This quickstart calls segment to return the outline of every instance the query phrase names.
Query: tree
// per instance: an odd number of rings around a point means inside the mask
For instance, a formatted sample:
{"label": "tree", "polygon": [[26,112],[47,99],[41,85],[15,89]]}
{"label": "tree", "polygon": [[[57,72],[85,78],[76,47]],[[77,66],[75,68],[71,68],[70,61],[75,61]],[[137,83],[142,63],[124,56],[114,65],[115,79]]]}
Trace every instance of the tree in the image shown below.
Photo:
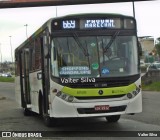
{"label": "tree", "polygon": [[155,47],[158,54],[160,57],[160,37],[156,39],[156,43]]}
{"label": "tree", "polygon": [[155,47],[159,56],[160,56],[160,43],[158,44],[156,44]]}

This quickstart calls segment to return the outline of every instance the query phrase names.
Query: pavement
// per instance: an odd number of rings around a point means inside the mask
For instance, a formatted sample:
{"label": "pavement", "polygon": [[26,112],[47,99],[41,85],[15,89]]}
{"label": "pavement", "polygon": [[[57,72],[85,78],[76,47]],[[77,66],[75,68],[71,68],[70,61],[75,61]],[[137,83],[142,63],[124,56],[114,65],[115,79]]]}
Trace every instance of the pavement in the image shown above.
{"label": "pavement", "polygon": [[0,95],[0,100],[5,100],[7,98]]}

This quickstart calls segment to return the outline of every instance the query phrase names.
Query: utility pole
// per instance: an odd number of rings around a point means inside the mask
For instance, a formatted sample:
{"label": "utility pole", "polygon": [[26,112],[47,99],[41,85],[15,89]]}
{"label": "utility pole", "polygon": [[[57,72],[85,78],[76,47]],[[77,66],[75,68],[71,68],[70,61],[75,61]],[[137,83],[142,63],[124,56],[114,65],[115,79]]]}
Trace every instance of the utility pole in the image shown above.
{"label": "utility pole", "polygon": [[57,16],[57,5],[56,7],[56,18]]}
{"label": "utility pole", "polygon": [[2,68],[2,57],[1,46],[1,42],[0,44],[0,49],[1,61],[1,70]]}
{"label": "utility pole", "polygon": [[28,39],[27,29],[28,25],[28,24],[23,25],[26,27],[26,38]]}
{"label": "utility pole", "polygon": [[13,64],[13,60],[12,49],[12,44],[11,37],[13,36],[8,36],[10,37],[10,41],[11,53],[12,64]]}
{"label": "utility pole", "polygon": [[132,1],[133,11],[133,15],[135,19],[135,9],[134,0]]}

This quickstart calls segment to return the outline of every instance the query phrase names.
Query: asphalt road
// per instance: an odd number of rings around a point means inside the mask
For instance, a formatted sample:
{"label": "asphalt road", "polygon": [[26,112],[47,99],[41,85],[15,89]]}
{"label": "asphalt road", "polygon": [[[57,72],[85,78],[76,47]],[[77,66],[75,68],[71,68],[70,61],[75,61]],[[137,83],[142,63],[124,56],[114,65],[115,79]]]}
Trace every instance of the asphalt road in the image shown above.
{"label": "asphalt road", "polygon": [[[155,131],[160,131],[160,93],[156,92],[143,91],[143,112],[139,114],[133,115],[132,116],[124,115],[121,118],[118,123],[107,123],[107,121],[103,118],[94,118],[72,119],[64,119],[58,120],[58,125],[53,127],[46,127],[44,124],[42,119],[37,115],[31,116],[29,117],[23,116],[23,110],[19,107],[15,101],[14,96],[14,84],[10,83],[0,83],[0,131],[50,131],[54,132],[55,136],[56,137],[65,137],[64,134],[67,137],[71,136],[72,138],[75,137],[88,137],[90,136],[95,138],[96,136],[96,140],[101,137],[106,136],[106,132],[111,131],[123,131],[124,137],[128,131],[143,131],[141,132],[148,131],[148,132]],[[157,136],[155,139],[159,139]],[[146,138],[150,139],[150,137]],[[124,140],[127,138],[123,138]],[[67,130],[67,133],[63,133],[66,132]],[[121,138],[119,138],[118,139],[123,139]]]}
{"label": "asphalt road", "polygon": [[14,90],[15,86],[14,83],[10,83],[0,82],[0,97],[6,97],[13,100],[15,99],[15,97],[14,92],[15,94]]}

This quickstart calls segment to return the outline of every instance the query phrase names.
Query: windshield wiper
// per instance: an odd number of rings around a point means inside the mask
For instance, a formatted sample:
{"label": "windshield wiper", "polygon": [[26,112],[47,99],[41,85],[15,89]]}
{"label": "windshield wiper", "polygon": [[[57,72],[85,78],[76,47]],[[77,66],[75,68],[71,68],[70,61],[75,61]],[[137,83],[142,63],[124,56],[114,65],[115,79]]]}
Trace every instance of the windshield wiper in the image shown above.
{"label": "windshield wiper", "polygon": [[108,43],[103,49],[104,49],[103,52],[104,53],[106,53],[109,48],[110,48],[116,37],[119,33],[121,31],[119,31],[115,32],[115,33],[112,37]]}
{"label": "windshield wiper", "polygon": [[102,38],[102,48],[103,52],[102,50],[103,54],[103,57],[102,55],[103,60],[103,64],[105,64],[105,56],[104,47],[103,49],[104,43]]}
{"label": "windshield wiper", "polygon": [[89,56],[89,54],[85,49],[79,40],[79,38],[77,34],[78,33],[73,33],[73,37],[77,44],[82,50],[85,56]]}

